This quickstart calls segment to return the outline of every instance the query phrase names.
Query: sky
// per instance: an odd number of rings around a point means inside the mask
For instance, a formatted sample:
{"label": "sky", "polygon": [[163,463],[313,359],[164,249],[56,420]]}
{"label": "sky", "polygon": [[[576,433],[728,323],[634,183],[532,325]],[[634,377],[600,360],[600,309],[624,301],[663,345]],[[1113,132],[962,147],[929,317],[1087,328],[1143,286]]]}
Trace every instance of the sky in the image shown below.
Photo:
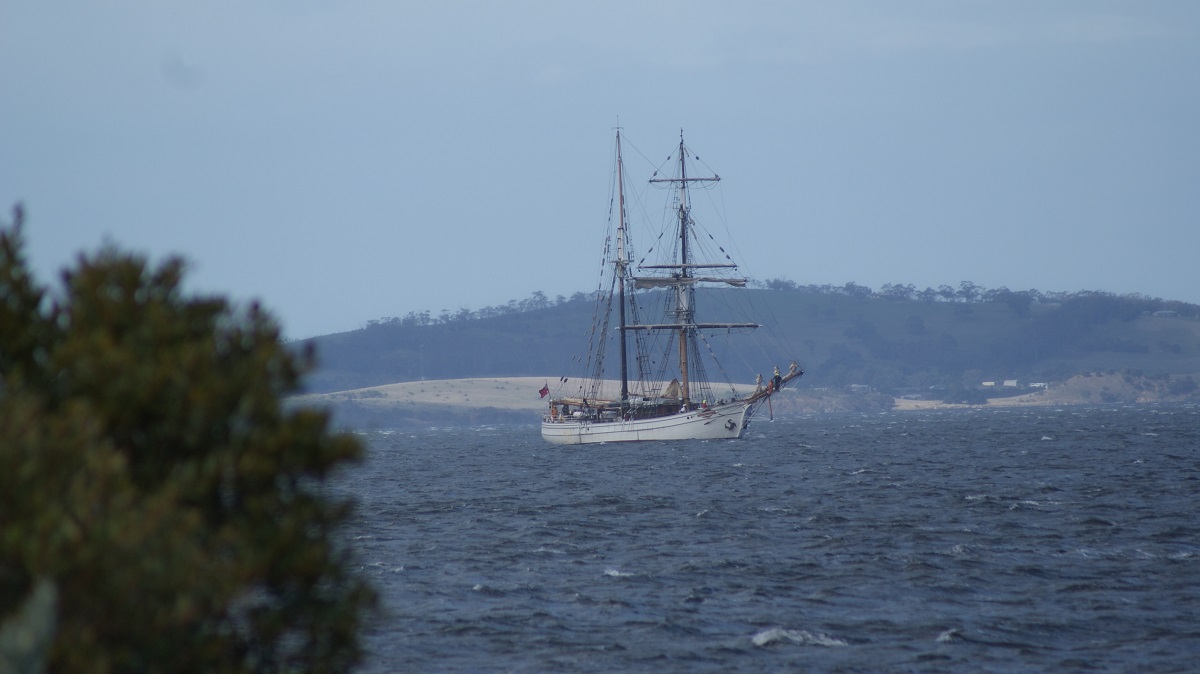
{"label": "sky", "polygon": [[296,339],[360,328],[368,321],[417,311],[474,310],[543,292],[551,298],[594,288],[607,217],[614,127],[621,125],[631,180],[672,154],[682,131],[690,148],[721,176],[722,208],[744,271],[760,280],[785,277],[800,284],[954,286],[965,280],[987,288],[1134,293],[1200,303],[1200,2],[1135,0],[689,1],[672,0],[399,2],[392,0],[138,1],[6,0],[0,8],[0,220],[7,223],[12,203],[24,203],[29,258],[41,282],[56,283],[62,269],[108,242],[157,260],[178,254],[190,261],[189,289],[263,303]]}

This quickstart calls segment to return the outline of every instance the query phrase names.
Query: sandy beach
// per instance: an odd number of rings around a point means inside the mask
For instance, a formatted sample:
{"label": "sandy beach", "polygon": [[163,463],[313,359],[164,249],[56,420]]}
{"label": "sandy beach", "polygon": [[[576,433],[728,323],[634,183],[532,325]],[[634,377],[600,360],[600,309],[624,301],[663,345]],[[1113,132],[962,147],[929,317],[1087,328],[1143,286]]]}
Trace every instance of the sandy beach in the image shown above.
{"label": "sandy beach", "polygon": [[[415,381],[398,383],[338,392],[300,396],[296,401],[320,405],[352,402],[367,407],[389,408],[401,405],[444,406],[448,408],[469,409],[493,408],[497,410],[537,412],[545,408],[546,400],[538,394],[543,385],[552,387],[558,380],[541,377],[496,377]],[[990,406],[1033,406],[1071,404],[1069,401],[1039,393],[1017,396],[989,399]],[[963,408],[971,406],[944,403],[939,401],[896,398],[893,409],[898,411]],[[611,381],[605,393],[615,398],[616,383]],[[739,392],[746,393],[753,391],[753,384],[738,385]],[[785,393],[804,395],[804,389],[787,389]]]}
{"label": "sandy beach", "polygon": [[[576,394],[576,382],[570,382],[557,391],[558,379],[542,377],[497,377],[414,381],[329,393],[298,396],[294,402],[390,416],[430,418],[445,414],[477,418],[519,417],[526,412],[534,418],[546,408],[547,400],[538,394],[544,385],[550,388],[550,396]],[[1196,399],[1187,395],[1171,395],[1166,380],[1115,373],[1077,375],[1049,388],[1021,394],[988,398],[987,407],[1032,407],[1122,403],[1133,404],[1172,402]],[[976,405],[954,404],[933,400],[915,400],[881,395],[808,389],[800,386],[785,388],[774,402],[774,413],[809,414],[832,412],[851,412],[910,411],[980,407]],[[612,399],[617,396],[618,384],[610,380],[601,394]],[[742,396],[754,392],[753,384],[736,385]]]}
{"label": "sandy beach", "polygon": [[510,410],[537,410],[543,408],[544,402],[538,392],[548,381],[543,377],[509,377],[505,378],[480,378],[413,381],[324,394],[312,394],[298,397],[298,401],[315,403],[352,401],[369,406],[391,406],[399,404],[442,405],[457,407],[492,408]]}
{"label": "sandy beach", "polygon": [[[1049,406],[1051,405],[1066,404],[1062,401],[1050,399],[1041,393],[1034,393],[1017,396],[988,398],[988,406],[999,407]],[[896,397],[894,406],[895,410],[920,410],[965,408],[979,405],[952,404],[934,400],[914,400]]]}
{"label": "sandy beach", "polygon": [[[422,405],[441,405],[460,408],[491,408],[516,411],[539,411],[545,408],[548,402],[538,394],[544,385],[550,387],[553,395],[557,378],[535,377],[506,377],[502,378],[475,378],[413,381],[338,392],[298,396],[297,401],[302,403],[325,404],[351,401],[366,406],[388,407],[407,404]],[[616,382],[607,382],[604,392],[605,396],[615,397],[619,387]],[[740,394],[746,395],[754,390],[754,384],[735,385]],[[562,393],[574,393],[574,386]]]}

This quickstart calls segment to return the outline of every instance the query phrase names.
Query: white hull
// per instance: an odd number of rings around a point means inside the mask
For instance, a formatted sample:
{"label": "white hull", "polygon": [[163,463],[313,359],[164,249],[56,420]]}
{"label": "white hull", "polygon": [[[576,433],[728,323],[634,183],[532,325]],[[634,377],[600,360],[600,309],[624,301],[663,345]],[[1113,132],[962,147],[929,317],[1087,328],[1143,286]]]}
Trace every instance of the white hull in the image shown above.
{"label": "white hull", "polygon": [[751,406],[745,402],[718,406],[705,410],[698,409],[665,417],[646,419],[605,421],[589,419],[571,419],[559,420],[543,418],[542,437],[553,444],[584,444],[612,442],[711,439],[735,439],[740,437],[749,419]]}

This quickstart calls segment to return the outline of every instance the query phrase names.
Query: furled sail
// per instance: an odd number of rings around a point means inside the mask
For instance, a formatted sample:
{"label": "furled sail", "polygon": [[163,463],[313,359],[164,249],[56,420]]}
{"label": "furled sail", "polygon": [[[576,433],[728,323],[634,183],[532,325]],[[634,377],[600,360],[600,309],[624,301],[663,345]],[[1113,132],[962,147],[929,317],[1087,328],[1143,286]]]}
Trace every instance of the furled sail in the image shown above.
{"label": "furled sail", "polygon": [[734,287],[745,287],[748,279],[740,278],[687,277],[634,277],[634,281],[636,289],[647,289],[671,287],[677,287],[685,285],[692,285],[698,283],[724,283]]}

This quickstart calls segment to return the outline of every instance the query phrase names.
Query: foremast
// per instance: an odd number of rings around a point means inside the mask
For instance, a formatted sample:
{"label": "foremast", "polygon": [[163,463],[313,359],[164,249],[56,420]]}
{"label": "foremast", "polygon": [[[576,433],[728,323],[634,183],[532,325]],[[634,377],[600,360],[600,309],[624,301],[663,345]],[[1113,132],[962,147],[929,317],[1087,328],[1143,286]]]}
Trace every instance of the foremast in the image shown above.
{"label": "foremast", "polygon": [[669,278],[655,277],[634,279],[637,287],[673,287],[676,295],[675,324],[638,325],[624,326],[621,333],[628,329],[673,330],[677,332],[681,398],[683,410],[691,407],[690,391],[691,373],[689,354],[697,330],[704,328],[758,328],[756,323],[714,323],[698,324],[695,319],[695,284],[701,282],[721,282],[740,287],[746,284],[746,279],[697,277],[694,272],[700,269],[737,268],[735,264],[697,264],[692,261],[688,235],[691,223],[691,206],[688,189],[691,183],[716,182],[720,180],[720,176],[696,177],[688,176],[686,160],[687,152],[681,130],[678,157],[678,178],[651,178],[650,183],[665,183],[674,185],[678,191],[676,214],[678,225],[679,258],[677,264],[651,265],[640,266],[639,269],[661,269],[673,271]]}

